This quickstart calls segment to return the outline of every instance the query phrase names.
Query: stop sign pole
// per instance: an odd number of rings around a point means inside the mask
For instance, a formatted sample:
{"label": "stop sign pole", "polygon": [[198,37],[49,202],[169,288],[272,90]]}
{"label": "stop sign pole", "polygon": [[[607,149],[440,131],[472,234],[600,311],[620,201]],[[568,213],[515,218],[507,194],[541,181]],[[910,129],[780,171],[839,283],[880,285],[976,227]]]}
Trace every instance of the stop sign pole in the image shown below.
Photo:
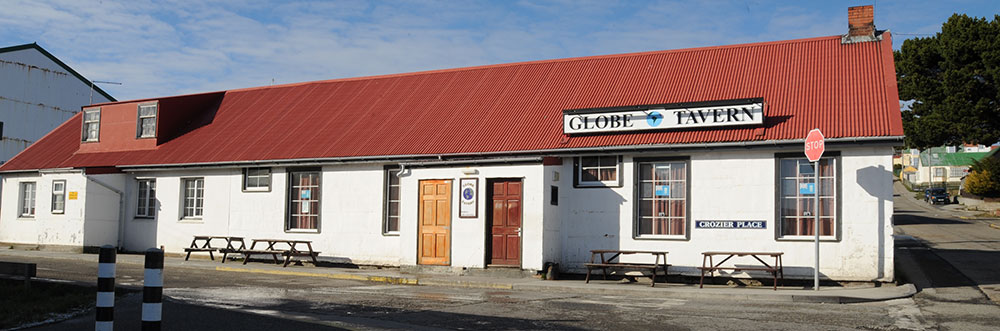
{"label": "stop sign pole", "polygon": [[815,176],[814,183],[814,228],[815,263],[814,272],[814,290],[819,290],[819,264],[820,256],[819,252],[820,224],[820,198],[819,200],[820,188],[819,161],[825,149],[824,137],[821,131],[817,128],[810,131],[806,138],[804,146],[804,152],[809,161],[813,163],[814,175]]}

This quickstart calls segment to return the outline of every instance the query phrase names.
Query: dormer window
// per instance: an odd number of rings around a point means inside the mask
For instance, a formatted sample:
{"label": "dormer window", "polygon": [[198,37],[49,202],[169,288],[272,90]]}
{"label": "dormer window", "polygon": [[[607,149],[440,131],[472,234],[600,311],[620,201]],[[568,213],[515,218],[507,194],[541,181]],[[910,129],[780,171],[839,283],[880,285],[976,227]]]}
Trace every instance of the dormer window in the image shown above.
{"label": "dormer window", "polygon": [[82,141],[89,142],[95,142],[99,140],[100,126],[100,108],[84,109],[82,132]]}
{"label": "dormer window", "polygon": [[156,137],[156,124],[157,106],[156,102],[151,104],[142,104],[138,106],[137,133],[137,137],[142,138]]}

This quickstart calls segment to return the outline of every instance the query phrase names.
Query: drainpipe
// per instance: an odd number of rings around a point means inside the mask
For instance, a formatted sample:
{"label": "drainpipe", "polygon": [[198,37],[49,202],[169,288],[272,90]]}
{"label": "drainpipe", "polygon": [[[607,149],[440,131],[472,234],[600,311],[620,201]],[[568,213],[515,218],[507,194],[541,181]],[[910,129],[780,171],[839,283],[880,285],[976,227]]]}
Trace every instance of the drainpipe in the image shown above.
{"label": "drainpipe", "polygon": [[115,193],[119,196],[119,210],[118,225],[117,246],[119,251],[123,251],[123,244],[125,212],[125,196],[123,192],[103,182],[84,174],[83,175],[86,179],[95,183]]}

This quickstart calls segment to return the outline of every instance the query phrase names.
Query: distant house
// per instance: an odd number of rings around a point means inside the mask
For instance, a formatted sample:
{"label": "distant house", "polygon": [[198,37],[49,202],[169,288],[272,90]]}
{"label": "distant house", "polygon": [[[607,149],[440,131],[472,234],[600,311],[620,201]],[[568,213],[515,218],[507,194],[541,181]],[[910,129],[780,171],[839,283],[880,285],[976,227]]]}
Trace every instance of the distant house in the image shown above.
{"label": "distant house", "polygon": [[964,148],[960,149],[955,147],[950,146],[948,147],[934,147],[921,152],[916,163],[917,167],[917,171],[907,179],[916,184],[922,186],[926,185],[935,186],[946,186],[948,185],[956,187],[961,183],[963,177],[968,174],[969,168],[974,162],[987,156],[991,152],[966,152]]}
{"label": "distant house", "polygon": [[32,43],[22,45],[0,48],[0,137],[0,163],[5,162],[79,112],[83,106],[93,103],[103,103],[117,100],[95,85],[92,92],[90,81],[37,44]]}

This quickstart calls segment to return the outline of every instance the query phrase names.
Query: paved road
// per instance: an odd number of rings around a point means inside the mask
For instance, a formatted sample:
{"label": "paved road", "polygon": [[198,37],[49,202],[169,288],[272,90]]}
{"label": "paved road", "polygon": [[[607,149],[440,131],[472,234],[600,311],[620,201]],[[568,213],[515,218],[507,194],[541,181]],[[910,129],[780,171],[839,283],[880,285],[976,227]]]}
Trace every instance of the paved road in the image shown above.
{"label": "paved road", "polygon": [[[194,269],[175,264],[165,271],[167,304],[164,309],[164,329],[211,330],[282,329],[310,329],[331,327],[353,329],[470,329],[482,330],[519,329],[554,329],[565,330],[588,329],[724,330],[738,327],[742,329],[799,330],[805,329],[842,330],[870,329],[887,330],[929,328],[912,299],[860,304],[777,303],[665,298],[661,296],[589,295],[568,292],[520,291],[376,284],[364,282],[310,277],[231,272],[200,268]],[[70,260],[50,253],[0,250],[3,260],[21,260],[39,263],[39,277],[94,282],[96,258],[87,254]],[[120,301],[116,314],[116,324],[120,330],[133,329],[139,319],[138,296],[134,296]],[[119,284],[139,286],[142,272],[139,263],[118,263]],[[90,325],[94,316],[88,315],[70,321],[38,327],[45,330],[75,330]],[[130,256],[119,256],[119,260],[138,258]],[[620,284],[645,288],[643,284]]]}
{"label": "paved road", "polygon": [[927,204],[913,198],[914,194],[905,190],[900,183],[895,183],[894,214],[895,234],[915,237],[917,241],[908,243],[897,241],[897,263],[906,263],[908,257],[918,264],[917,269],[923,271],[908,278],[921,290],[914,298],[926,321],[930,324],[943,329],[962,330],[982,328],[992,325],[994,330],[1000,322],[1000,307],[996,304],[1000,296],[1000,230],[990,227],[990,223],[1000,223],[995,220],[966,220],[952,216],[948,209]]}
{"label": "paved road", "polygon": [[[589,295],[567,292],[511,291],[423,286],[387,285],[348,280],[222,271],[174,264],[165,272],[165,287],[164,330],[324,329],[329,328],[362,329],[558,329],[562,330],[591,329],[724,330],[729,329],[820,330],[995,330],[1000,321],[1000,307],[989,300],[980,289],[997,285],[990,261],[996,264],[997,239],[1000,232],[979,221],[967,221],[949,217],[946,212],[911,201],[901,195],[896,198],[896,233],[919,237],[922,241],[901,244],[897,252],[897,262],[917,264],[919,272],[912,276],[923,291],[912,298],[861,304],[841,304],[756,302],[698,299],[679,299],[659,296]],[[96,256],[85,255],[69,259],[49,253],[0,250],[0,257],[6,260],[22,260],[39,263],[39,277],[94,283]],[[116,312],[117,330],[133,330],[139,321],[138,295],[120,301]],[[136,287],[141,286],[141,263],[119,263],[119,284]],[[72,320],[36,328],[47,330],[89,329],[94,316],[88,315]],[[120,260],[142,259],[134,256],[120,256]]]}

